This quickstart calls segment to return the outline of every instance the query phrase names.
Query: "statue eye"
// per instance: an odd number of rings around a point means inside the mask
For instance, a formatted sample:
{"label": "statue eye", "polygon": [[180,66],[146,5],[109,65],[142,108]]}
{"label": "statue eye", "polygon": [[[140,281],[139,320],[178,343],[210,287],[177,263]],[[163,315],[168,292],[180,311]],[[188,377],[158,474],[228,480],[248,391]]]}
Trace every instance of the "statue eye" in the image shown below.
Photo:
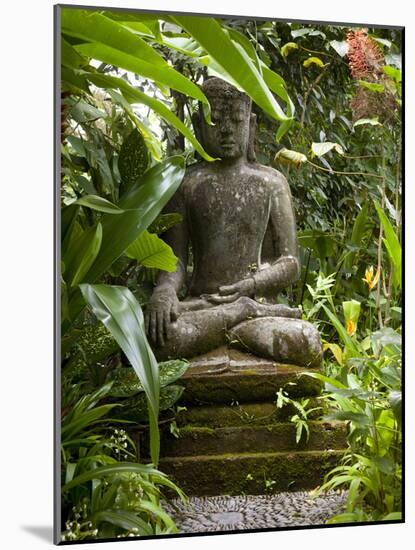
{"label": "statue eye", "polygon": [[232,117],[233,121],[238,122],[242,122],[244,119],[244,113],[240,111],[237,111],[233,113]]}

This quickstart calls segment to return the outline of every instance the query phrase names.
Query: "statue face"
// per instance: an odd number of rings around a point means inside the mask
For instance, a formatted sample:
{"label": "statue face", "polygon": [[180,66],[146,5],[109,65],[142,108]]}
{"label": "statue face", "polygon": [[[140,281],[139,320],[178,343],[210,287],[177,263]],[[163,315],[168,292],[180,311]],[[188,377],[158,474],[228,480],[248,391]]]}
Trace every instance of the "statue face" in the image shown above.
{"label": "statue face", "polygon": [[210,97],[209,99],[212,109],[211,114],[212,122],[215,124],[211,126],[202,121],[202,136],[205,149],[211,156],[226,159],[235,159],[246,155],[249,141],[250,121],[250,106],[248,102],[230,98]]}

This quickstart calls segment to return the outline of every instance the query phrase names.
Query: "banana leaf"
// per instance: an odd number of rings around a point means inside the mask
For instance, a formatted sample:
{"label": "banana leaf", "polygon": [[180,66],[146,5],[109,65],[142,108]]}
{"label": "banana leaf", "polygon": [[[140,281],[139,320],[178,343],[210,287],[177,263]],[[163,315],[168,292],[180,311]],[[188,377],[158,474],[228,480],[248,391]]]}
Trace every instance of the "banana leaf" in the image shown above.
{"label": "banana leaf", "polygon": [[91,307],[97,318],[102,321],[127,357],[135,371],[144,389],[146,395],[150,427],[150,448],[152,463],[157,465],[159,457],[160,443],[158,425],[160,390],[159,370],[158,365],[147,339],[145,332],[143,315],[140,305],[131,292],[127,288],[118,286],[81,284],[80,288],[85,300]]}

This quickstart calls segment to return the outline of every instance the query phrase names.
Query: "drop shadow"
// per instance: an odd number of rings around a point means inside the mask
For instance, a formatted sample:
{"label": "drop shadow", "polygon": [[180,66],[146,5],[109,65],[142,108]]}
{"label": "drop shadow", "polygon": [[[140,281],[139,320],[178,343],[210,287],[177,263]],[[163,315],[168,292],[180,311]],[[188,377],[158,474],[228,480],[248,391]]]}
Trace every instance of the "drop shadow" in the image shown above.
{"label": "drop shadow", "polygon": [[34,525],[30,526],[26,525],[21,526],[24,531],[33,535],[37,538],[41,540],[46,542],[53,543],[53,526],[40,526]]}

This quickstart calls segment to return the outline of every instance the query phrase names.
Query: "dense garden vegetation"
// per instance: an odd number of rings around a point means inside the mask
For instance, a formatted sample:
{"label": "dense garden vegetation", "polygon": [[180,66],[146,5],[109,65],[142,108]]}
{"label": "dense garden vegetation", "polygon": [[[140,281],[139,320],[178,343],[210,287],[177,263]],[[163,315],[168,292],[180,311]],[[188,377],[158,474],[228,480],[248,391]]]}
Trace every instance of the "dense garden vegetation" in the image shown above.
{"label": "dense garden vegetation", "polygon": [[[320,490],[343,487],[349,491],[346,512],[330,521],[347,522],[400,518],[401,504],[401,305],[402,297],[401,114],[400,32],[394,30],[352,29],[330,26],[174,16],[66,9],[61,10],[62,100],[61,133],[62,137],[61,212],[62,236],[62,515],[64,540],[152,535],[175,532],[175,525],[159,504],[165,488],[187,497],[157,468],[160,448],[159,421],[165,418],[174,432],[174,409],[183,389],[175,383],[188,367],[184,360],[157,364],[145,336],[141,306],[145,307],[158,270],[175,271],[176,256],[163,239],[163,232],[180,221],[180,215],[160,213],[182,181],[185,167],[201,157],[212,161],[199,142],[191,124],[199,104],[209,121],[209,103],[198,86],[209,74],[222,76],[251,96],[258,123],[256,148],[258,161],[283,171],[290,183],[297,215],[302,271],[300,282],[281,298],[289,304],[301,304],[304,318],[316,323],[322,334],[325,352],[323,372],[313,374],[326,384],[321,400],[324,416],[348,422],[348,452]],[[131,419],[149,427],[152,465],[138,463],[136,444],[126,430]],[[306,429],[307,410],[298,405],[298,430]]]}

